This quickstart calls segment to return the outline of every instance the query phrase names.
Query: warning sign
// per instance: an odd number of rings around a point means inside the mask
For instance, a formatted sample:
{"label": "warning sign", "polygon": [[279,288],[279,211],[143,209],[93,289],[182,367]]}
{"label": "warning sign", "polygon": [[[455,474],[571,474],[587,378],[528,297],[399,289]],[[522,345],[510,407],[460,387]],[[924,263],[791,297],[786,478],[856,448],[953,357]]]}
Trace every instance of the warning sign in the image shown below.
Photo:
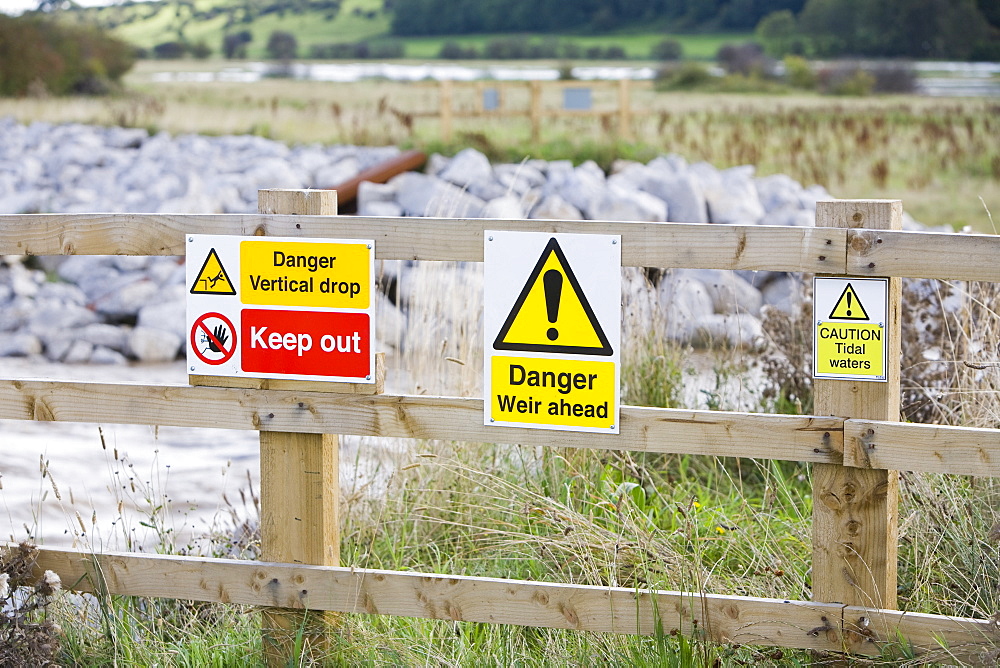
{"label": "warning sign", "polygon": [[494,356],[492,360],[491,370],[492,382],[490,415],[505,422],[540,424],[555,427],[585,427],[608,432],[616,422],[615,407],[616,373],[614,362],[596,361],[507,357]]}
{"label": "warning sign", "polygon": [[375,383],[373,303],[374,267],[374,241],[243,237],[216,235],[189,235],[186,242],[189,293],[186,312],[189,331],[188,371],[195,375]]}
{"label": "warning sign", "polygon": [[236,291],[230,278],[219,258],[215,248],[211,248],[208,253],[202,266],[192,284],[190,290],[190,294],[204,294],[235,295]]}
{"label": "warning sign", "polygon": [[829,316],[830,319],[867,321],[869,318],[868,314],[852,285],[848,283]]}
{"label": "warning sign", "polygon": [[369,306],[371,284],[369,277],[372,258],[371,247],[360,243],[312,243],[304,244],[300,241],[278,241],[255,239],[240,242],[240,256],[242,301],[246,304],[365,309]]}
{"label": "warning sign", "polygon": [[542,352],[575,353],[609,356],[613,354],[613,350],[557,240],[554,236],[547,244],[494,342],[494,349]]}
{"label": "warning sign", "polygon": [[195,355],[206,364],[213,365],[223,364],[231,359],[236,349],[237,337],[235,328],[231,320],[224,315],[217,313],[211,312],[202,315],[196,319],[191,329],[191,347]]}
{"label": "warning sign", "polygon": [[621,248],[619,236],[486,231],[485,250],[485,424],[608,433],[618,433],[621,299]]}
{"label": "warning sign", "polygon": [[886,378],[885,363],[888,347],[887,313],[888,309],[888,279],[848,278],[833,278],[815,277],[814,282],[814,378],[823,378],[885,382]]}

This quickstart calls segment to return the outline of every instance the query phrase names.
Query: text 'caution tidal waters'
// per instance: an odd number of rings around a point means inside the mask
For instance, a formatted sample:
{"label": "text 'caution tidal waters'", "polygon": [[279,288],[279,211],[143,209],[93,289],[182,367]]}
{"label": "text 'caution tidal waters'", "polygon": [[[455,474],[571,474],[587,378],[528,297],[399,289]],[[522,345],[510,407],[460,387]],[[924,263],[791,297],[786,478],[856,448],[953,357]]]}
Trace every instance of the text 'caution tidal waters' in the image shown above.
{"label": "text 'caution tidal waters'", "polygon": [[885,360],[887,355],[889,330],[886,326],[888,295],[888,279],[815,277],[814,282],[814,377],[849,380],[886,381]]}

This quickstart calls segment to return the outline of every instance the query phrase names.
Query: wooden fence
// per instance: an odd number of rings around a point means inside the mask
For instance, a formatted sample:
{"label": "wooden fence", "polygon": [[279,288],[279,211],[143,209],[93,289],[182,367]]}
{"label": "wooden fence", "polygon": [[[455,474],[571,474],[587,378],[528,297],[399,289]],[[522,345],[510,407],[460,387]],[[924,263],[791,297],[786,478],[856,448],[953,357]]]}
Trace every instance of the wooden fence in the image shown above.
{"label": "wooden fence", "polygon": [[[1000,430],[899,424],[899,277],[1000,281],[1000,236],[900,232],[901,204],[896,201],[819,202],[815,228],[577,221],[424,219],[337,217],[328,195],[262,191],[260,215],[45,214],[0,216],[0,254],[44,255],[77,254],[183,255],[187,233],[375,239],[378,259],[483,261],[483,229],[621,234],[623,264],[635,266],[778,270],[842,276],[889,276],[890,284],[888,383],[816,380],[816,416],[793,416],[623,406],[619,436],[483,426],[483,399],[356,393],[331,385],[331,392],[262,383],[241,387],[0,380],[0,419],[231,428],[261,432],[263,562],[142,554],[86,552],[40,547],[38,569],[51,569],[83,591],[264,606],[268,660],[279,665],[290,650],[286,630],[304,610],[381,614],[635,634],[677,630],[721,642],[871,654],[903,638],[917,654],[942,650],[972,660],[1000,644],[1000,628],[992,621],[895,611],[897,469],[1000,477]],[[336,434],[415,438],[787,460],[814,463],[813,602],[364,569],[338,565]]]}
{"label": "wooden fence", "polygon": [[[620,139],[627,141],[633,140],[632,119],[636,112],[632,109],[631,96],[632,81],[625,77],[615,81],[522,81],[457,83],[450,80],[442,80],[439,85],[439,109],[435,112],[414,114],[418,116],[435,116],[440,119],[441,137],[446,143],[452,140],[454,118],[501,119],[520,117],[530,119],[532,142],[540,142],[543,120],[549,118],[567,118],[577,116],[599,118],[610,129],[613,123],[615,132]],[[608,109],[607,104],[595,106],[592,96],[593,92],[601,93],[610,89],[616,90],[614,107]],[[475,97],[471,105],[460,105],[456,108],[455,91],[474,92]],[[545,92],[554,90],[564,93],[559,105],[546,104]],[[522,100],[520,104],[511,102],[512,93],[527,91],[527,100]],[[574,100],[570,93],[577,93]]]}

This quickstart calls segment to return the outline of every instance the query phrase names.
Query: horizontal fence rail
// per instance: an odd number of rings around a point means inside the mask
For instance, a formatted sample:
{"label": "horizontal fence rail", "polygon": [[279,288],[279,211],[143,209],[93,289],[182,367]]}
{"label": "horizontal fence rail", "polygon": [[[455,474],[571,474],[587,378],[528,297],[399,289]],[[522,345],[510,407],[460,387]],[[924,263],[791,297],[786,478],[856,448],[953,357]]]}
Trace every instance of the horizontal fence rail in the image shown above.
{"label": "horizontal fence rail", "polygon": [[837,604],[705,594],[353,568],[311,566],[190,557],[120,553],[100,554],[40,547],[37,570],[51,569],[80,591],[288,608],[390,615],[458,621],[497,623],[534,627],[649,635],[659,632],[701,633],[711,641],[876,655],[905,638],[909,649],[922,653],[942,652],[942,657],[973,661],[980,656],[984,643],[1000,643],[1000,629],[993,621],[909,613]]}
{"label": "horizontal fence rail", "polygon": [[992,429],[856,420],[846,420],[845,425],[845,441],[851,445],[844,451],[844,465],[861,468],[896,469],[912,471],[1000,477],[1000,430]]}
{"label": "horizontal fence rail", "polygon": [[483,261],[483,230],[492,229],[622,235],[622,263],[628,266],[639,266],[794,271],[830,274],[999,281],[1000,236],[765,226],[736,226],[675,223],[653,223],[425,218],[384,218],[242,214],[194,215],[146,214],[39,214],[31,215],[0,215],[0,254],[53,255],[184,255],[186,233],[345,238],[375,238],[377,259]]}
{"label": "horizontal fence rail", "polygon": [[483,426],[483,399],[389,394],[366,396],[280,390],[261,390],[165,385],[113,384],[17,380],[0,380],[0,419],[154,425],[306,433],[323,433],[478,442],[747,457],[840,464],[843,450],[843,419],[832,417],[796,416],[622,406],[620,434],[615,436],[595,433],[562,432]]}

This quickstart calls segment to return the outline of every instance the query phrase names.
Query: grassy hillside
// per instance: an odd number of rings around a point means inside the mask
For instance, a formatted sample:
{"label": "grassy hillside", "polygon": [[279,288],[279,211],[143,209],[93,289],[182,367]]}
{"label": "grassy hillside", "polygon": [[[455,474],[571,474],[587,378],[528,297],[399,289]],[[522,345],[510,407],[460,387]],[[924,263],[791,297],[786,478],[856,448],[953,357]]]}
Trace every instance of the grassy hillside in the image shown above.
{"label": "grassy hillside", "polygon": [[[274,0],[160,0],[155,2],[127,4],[67,11],[66,20],[95,22],[127,41],[148,50],[161,43],[175,41],[204,42],[219,56],[224,35],[247,30],[254,36],[247,49],[248,58],[265,58],[268,38],[275,29],[296,35],[300,56],[306,56],[313,45],[386,40],[404,44],[406,58],[436,58],[446,40],[482,51],[486,43],[505,35],[489,35],[398,38],[390,34],[391,13],[383,10],[383,0],[340,0],[338,9],[336,0],[285,0],[283,10],[274,9],[281,3]],[[584,35],[568,34],[555,36],[561,42],[573,42],[581,48],[621,46],[629,58],[648,58],[652,46],[668,36],[641,26],[604,35]],[[711,59],[723,43],[750,40],[750,34],[710,34],[669,36],[683,44],[685,58]],[[528,36],[532,40],[551,39],[553,36]]]}

